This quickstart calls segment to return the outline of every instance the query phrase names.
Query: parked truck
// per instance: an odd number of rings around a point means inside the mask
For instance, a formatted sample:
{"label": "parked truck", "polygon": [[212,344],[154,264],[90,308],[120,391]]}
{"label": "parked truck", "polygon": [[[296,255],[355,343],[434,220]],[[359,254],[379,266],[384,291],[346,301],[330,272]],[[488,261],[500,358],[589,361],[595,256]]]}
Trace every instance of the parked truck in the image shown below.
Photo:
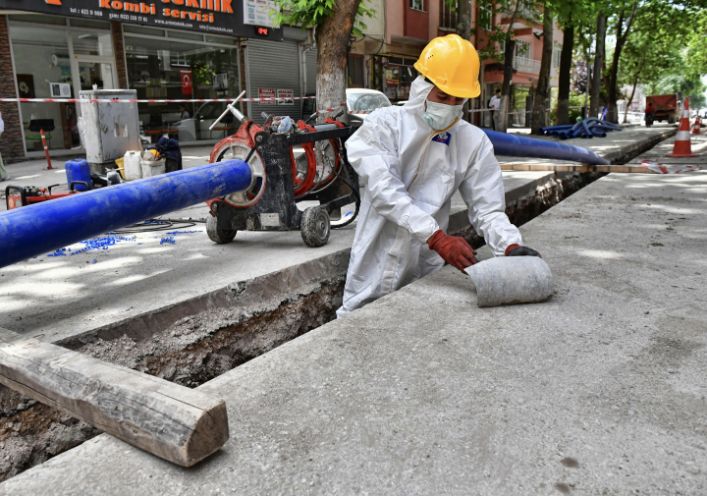
{"label": "parked truck", "polygon": [[666,121],[671,124],[675,122],[678,108],[678,99],[676,94],[669,94],[667,95],[652,95],[646,97],[645,118],[646,127],[650,127],[654,121]]}

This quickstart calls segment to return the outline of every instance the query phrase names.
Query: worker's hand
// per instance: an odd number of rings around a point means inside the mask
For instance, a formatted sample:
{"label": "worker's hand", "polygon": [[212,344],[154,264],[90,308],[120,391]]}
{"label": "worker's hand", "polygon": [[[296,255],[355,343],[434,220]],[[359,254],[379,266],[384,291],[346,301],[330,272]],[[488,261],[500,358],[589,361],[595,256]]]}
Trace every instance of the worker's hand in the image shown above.
{"label": "worker's hand", "polygon": [[526,246],[522,246],[518,244],[510,244],[505,250],[505,256],[532,256],[541,257],[541,255],[535,250],[531,248]]}
{"label": "worker's hand", "polygon": [[438,253],[446,262],[462,271],[469,266],[477,262],[472,248],[464,238],[457,236],[452,236],[448,235],[441,230],[437,230],[427,241],[428,247]]}

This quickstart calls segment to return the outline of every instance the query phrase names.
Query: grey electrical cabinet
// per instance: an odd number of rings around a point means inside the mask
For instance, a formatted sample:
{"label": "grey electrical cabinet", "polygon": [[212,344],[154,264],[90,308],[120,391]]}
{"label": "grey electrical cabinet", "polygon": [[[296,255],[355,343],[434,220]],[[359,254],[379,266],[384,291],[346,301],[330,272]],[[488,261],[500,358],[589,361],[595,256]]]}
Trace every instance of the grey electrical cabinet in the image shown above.
{"label": "grey electrical cabinet", "polygon": [[79,127],[88,162],[94,164],[103,164],[112,162],[117,158],[123,157],[126,151],[135,150],[141,150],[141,143],[139,133],[139,120],[136,90],[96,90],[81,91]]}

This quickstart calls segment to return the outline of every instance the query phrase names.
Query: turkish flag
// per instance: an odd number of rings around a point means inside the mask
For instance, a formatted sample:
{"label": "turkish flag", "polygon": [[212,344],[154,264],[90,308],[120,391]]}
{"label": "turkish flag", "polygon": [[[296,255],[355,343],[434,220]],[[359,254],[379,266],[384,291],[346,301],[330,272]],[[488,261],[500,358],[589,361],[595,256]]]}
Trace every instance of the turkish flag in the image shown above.
{"label": "turkish flag", "polygon": [[192,70],[180,70],[181,92],[183,96],[191,96],[193,91],[192,86]]}

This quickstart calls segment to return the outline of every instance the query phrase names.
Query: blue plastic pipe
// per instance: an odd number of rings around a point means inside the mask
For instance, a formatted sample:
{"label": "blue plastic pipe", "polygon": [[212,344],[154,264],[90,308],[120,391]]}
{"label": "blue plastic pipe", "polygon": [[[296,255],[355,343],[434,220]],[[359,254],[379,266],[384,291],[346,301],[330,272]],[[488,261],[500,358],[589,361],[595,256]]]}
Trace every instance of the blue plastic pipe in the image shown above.
{"label": "blue plastic pipe", "polygon": [[206,165],[72,195],[7,211],[0,212],[0,268],[92,237],[100,234],[193,205],[220,196],[247,189],[251,182],[251,169],[243,160],[229,160]]}
{"label": "blue plastic pipe", "polygon": [[548,158],[574,161],[594,165],[607,165],[608,161],[585,148],[577,146],[530,138],[484,129],[483,130],[490,139],[494,147],[496,155]]}

